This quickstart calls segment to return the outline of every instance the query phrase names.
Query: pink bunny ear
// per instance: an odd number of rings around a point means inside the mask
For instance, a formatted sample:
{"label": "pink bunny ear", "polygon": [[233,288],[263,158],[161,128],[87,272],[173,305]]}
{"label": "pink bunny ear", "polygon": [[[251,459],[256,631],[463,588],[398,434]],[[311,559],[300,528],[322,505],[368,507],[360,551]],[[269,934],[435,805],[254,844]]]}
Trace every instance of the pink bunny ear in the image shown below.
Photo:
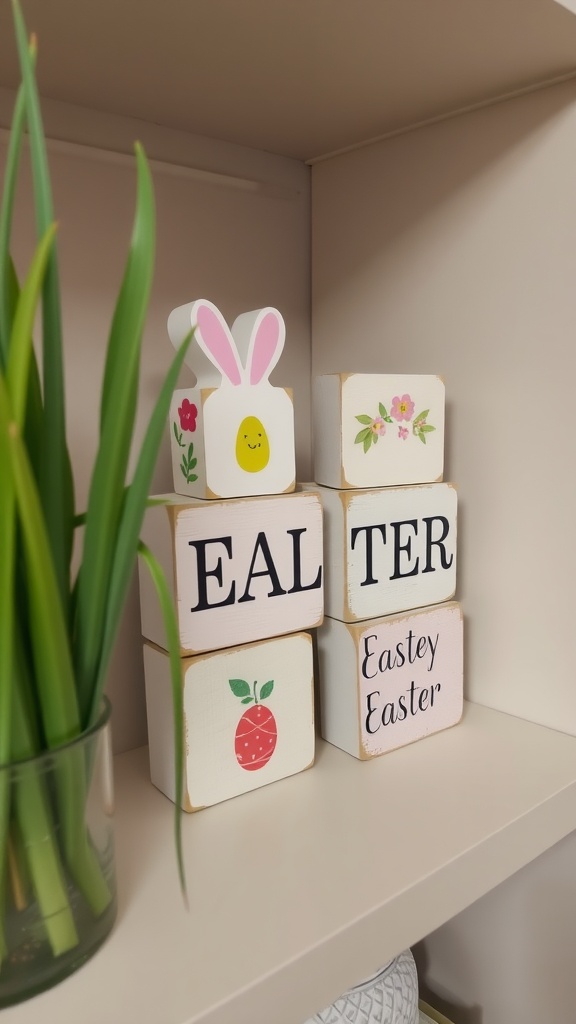
{"label": "pink bunny ear", "polygon": [[211,361],[234,386],[238,386],[242,379],[242,372],[237,350],[229,328],[217,307],[205,300],[200,300],[193,304],[191,321],[197,325],[195,339],[199,346]]}
{"label": "pink bunny ear", "polygon": [[248,354],[247,363],[250,385],[256,385],[265,377],[267,378],[279,359],[284,346],[285,336],[285,327],[284,320],[276,309],[269,307],[260,311],[253,328]]}

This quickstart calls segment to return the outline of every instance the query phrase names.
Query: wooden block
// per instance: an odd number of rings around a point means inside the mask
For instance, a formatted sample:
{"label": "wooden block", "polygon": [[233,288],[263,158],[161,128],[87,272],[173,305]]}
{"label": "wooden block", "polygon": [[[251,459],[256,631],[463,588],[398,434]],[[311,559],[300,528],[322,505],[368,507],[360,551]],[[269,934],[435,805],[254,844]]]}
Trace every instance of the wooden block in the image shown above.
{"label": "wooden block", "polygon": [[432,375],[395,375],[342,373],[315,377],[313,398],[314,448],[314,477],[316,482],[340,489],[397,485],[441,481],[443,476],[445,391],[442,379]]}
{"label": "wooden block", "polygon": [[[185,729],[184,811],[195,811],[295,774],[311,766],[314,759],[313,665],[311,636],[305,632],[182,660],[182,695]],[[144,656],[151,778],[154,785],[175,801],[172,702],[167,652],[145,643]]]}
{"label": "wooden block", "polygon": [[[208,502],[171,495],[162,496],[166,504],[149,509],[144,522],[143,539],[159,559],[172,586],[177,611],[182,655],[201,653],[315,627],[323,619],[322,511],[318,492],[298,490],[292,494]],[[162,647],[167,645],[156,595],[145,566],[139,568],[142,631],[143,636]]]}
{"label": "wooden block", "polygon": [[348,624],[326,617],[318,634],[321,730],[325,739],[362,760],[369,759],[456,724],[461,718],[463,703],[463,625],[460,604],[452,602],[404,615],[388,616],[356,624]]}
{"label": "wooden block", "polygon": [[278,310],[270,307],[239,315],[230,330],[218,308],[206,300],[198,300],[177,308],[169,316],[168,329],[171,340],[177,348],[193,326],[195,333],[186,357],[197,378],[197,388],[175,391],[170,412],[170,433],[175,492],[203,498],[233,497],[290,492],[295,488],[295,450],[292,394],[289,390],[272,386],[268,378],[283,350],[286,326]]}
{"label": "wooden block", "polygon": [[456,587],[457,492],[451,483],[349,491],[318,487],[324,511],[325,613],[344,621],[355,621],[446,601],[454,596]]}

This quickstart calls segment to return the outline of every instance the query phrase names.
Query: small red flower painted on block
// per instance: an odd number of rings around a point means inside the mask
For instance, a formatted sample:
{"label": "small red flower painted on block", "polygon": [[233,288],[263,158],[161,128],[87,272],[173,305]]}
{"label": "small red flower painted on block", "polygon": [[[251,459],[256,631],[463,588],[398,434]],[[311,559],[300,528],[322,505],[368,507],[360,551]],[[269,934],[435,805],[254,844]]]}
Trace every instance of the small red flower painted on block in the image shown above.
{"label": "small red flower painted on block", "polygon": [[198,413],[197,406],[186,398],[184,398],[181,405],[178,409],[181,429],[192,432],[196,431],[196,420]]}
{"label": "small red flower painted on block", "polygon": [[229,679],[229,685],[234,695],[240,698],[242,703],[251,705],[242,715],[237,726],[235,736],[235,752],[238,763],[243,769],[250,771],[258,770],[267,764],[275,750],[277,739],[277,726],[275,718],[271,710],[260,702],[270,697],[275,683],[271,679],[263,685],[258,693],[256,680],[251,691],[248,681],[240,679]]}

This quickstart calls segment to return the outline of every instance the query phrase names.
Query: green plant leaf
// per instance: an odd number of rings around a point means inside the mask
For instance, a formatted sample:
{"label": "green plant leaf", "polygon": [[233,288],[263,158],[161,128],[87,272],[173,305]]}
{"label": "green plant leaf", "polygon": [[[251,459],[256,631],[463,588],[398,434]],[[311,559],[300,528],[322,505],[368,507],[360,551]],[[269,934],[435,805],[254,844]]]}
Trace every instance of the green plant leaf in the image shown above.
{"label": "green plant leaf", "polygon": [[10,273],[12,265],[9,252],[11,231],[18,173],[25,122],[26,108],[25,90],[20,85],[15,104],[5,165],[2,198],[0,208],[0,369],[6,369],[13,311],[13,307]]}
{"label": "green plant leaf", "polygon": [[417,435],[422,443],[426,444],[426,437],[424,433],[420,432]]}
{"label": "green plant leaf", "polygon": [[246,697],[241,700],[242,705],[243,704],[249,704],[253,702],[254,702],[254,698],[250,696],[251,697]]}
{"label": "green plant leaf", "polygon": [[19,519],[21,524],[28,585],[30,639],[32,643],[39,701],[41,708],[46,739],[50,747],[66,742],[78,735],[80,728],[74,676],[69,649],[67,629],[60,600],[53,560],[38,492],[20,431],[11,414],[10,402],[4,379],[0,374],[0,430],[6,439]]}
{"label": "green plant leaf", "polygon": [[274,687],[274,681],[270,680],[264,684],[261,688],[260,693],[260,701],[264,700],[268,698],[272,692]]}
{"label": "green plant leaf", "polygon": [[385,407],[382,403],[379,403],[379,409],[380,415],[385,421],[390,422],[390,420],[388,416],[388,413]]}
{"label": "green plant leaf", "polygon": [[365,428],[358,433],[355,439],[355,443],[362,443],[365,439],[371,433],[370,428]]}
{"label": "green plant leaf", "polygon": [[186,876],[183,855],[181,825],[184,771],[184,717],[182,697],[182,667],[180,658],[178,625],[171,595],[165,576],[159,563],[146,546],[140,541],[138,552],[148,569],[155,587],[161,609],[168,647],[172,693],[174,738],[175,788],[175,842],[179,877],[182,893],[186,900]]}
{"label": "green plant leaf", "polygon": [[361,415],[357,415],[355,418],[361,423],[370,425],[372,422],[372,418],[367,415],[363,414]]}
{"label": "green plant leaf", "polygon": [[43,280],[54,241],[56,225],[50,225],[36,248],[26,279],[20,293],[13,320],[6,373],[6,381],[11,403],[12,412],[19,427],[23,426],[26,409],[26,402],[30,377],[30,362],[32,350],[32,331]]}
{"label": "green plant leaf", "polygon": [[[101,406],[101,435],[91,480],[81,566],[79,571],[75,652],[75,665],[83,722],[93,699],[99,667],[103,632],[108,605],[108,596],[124,499],[125,482],[134,424],[142,332],[151,283],[154,254],[154,205],[151,176],[143,153],[139,145],[136,149],[137,177],[137,201],[130,250],[109,336]],[[140,527],[140,522],[131,553],[134,558]]]}
{"label": "green plant leaf", "polygon": [[372,444],[372,437],[370,433],[370,431],[365,438],[363,442],[364,452],[367,453],[370,448]]}
{"label": "green plant leaf", "polygon": [[247,697],[250,693],[250,686],[247,681],[239,679],[228,679],[229,685],[234,695],[238,697]]}
{"label": "green plant leaf", "polygon": [[[73,498],[72,479],[66,441],[64,384],[60,295],[57,254],[55,245],[50,252],[43,283],[42,315],[43,389],[44,413],[43,428],[39,441],[42,447],[40,462],[40,492],[61,602],[66,609],[69,591],[69,564],[72,541]],[[40,105],[34,72],[35,54],[28,44],[26,26],[17,0],[13,0],[13,14],[24,95],[29,138],[38,235],[42,237],[54,220],[50,179]]]}
{"label": "green plant leaf", "polygon": [[197,463],[197,458],[192,458],[189,463],[189,467],[190,469],[194,469],[196,467]]}
{"label": "green plant leaf", "polygon": [[109,590],[107,596],[105,618],[96,676],[94,681],[89,721],[95,721],[98,714],[107,671],[114,643],[131,580],[145,511],[148,504],[148,496],[160,446],[165,430],[165,426],[169,405],[193,334],[191,330],[175,354],[152,412],[142,443],[133,478],[123,502],[121,521],[115,539]]}
{"label": "green plant leaf", "polygon": [[189,483],[194,482],[198,479],[197,475],[193,473],[187,475],[187,482]]}
{"label": "green plant leaf", "polygon": [[436,429],[435,427],[431,425],[426,424],[419,428],[423,433],[427,433],[435,431]]}
{"label": "green plant leaf", "polygon": [[372,443],[375,444],[378,442],[379,435],[376,433],[372,433]]}
{"label": "green plant leaf", "polygon": [[416,422],[419,420],[426,420],[429,414],[429,409],[427,409],[425,410],[414,417],[414,421]]}

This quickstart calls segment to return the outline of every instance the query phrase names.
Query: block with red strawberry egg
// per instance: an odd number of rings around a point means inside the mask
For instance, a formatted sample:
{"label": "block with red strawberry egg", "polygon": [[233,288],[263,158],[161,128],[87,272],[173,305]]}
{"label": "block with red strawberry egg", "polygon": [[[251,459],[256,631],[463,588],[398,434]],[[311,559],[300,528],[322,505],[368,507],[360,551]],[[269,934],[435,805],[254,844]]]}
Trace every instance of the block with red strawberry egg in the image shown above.
{"label": "block with red strawberry egg", "polygon": [[[185,728],[184,811],[195,811],[295,774],[311,766],[314,759],[314,720],[312,639],[309,633],[297,633],[182,659],[182,694]],[[144,655],[151,777],[157,787],[174,801],[174,758],[170,674],[167,652],[153,645],[144,644]]]}
{"label": "block with red strawberry egg", "polygon": [[339,489],[377,487],[441,481],[443,477],[445,388],[441,377],[430,375],[336,373],[315,377],[312,408],[314,428],[314,479],[318,483]]}

